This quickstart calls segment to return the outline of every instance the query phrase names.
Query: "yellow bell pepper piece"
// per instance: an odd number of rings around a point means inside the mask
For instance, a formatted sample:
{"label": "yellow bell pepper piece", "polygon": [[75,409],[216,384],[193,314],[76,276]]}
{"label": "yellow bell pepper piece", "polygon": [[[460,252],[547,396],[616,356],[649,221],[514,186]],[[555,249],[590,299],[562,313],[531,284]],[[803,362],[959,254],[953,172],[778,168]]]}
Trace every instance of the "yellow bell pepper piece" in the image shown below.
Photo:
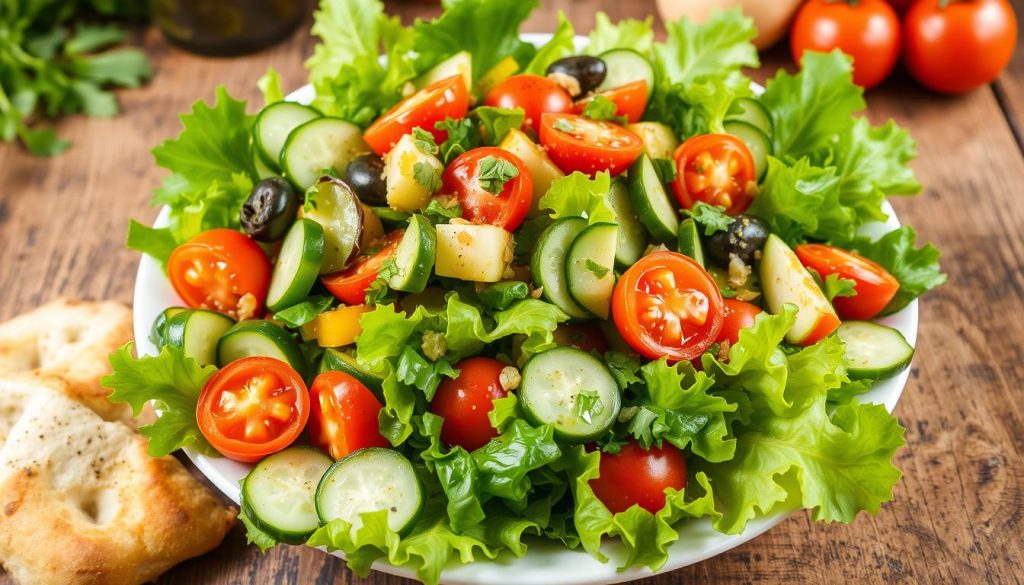
{"label": "yellow bell pepper piece", "polygon": [[319,314],[313,321],[301,326],[301,334],[304,340],[310,340],[315,339],[320,347],[331,348],[353,344],[362,330],[359,322],[362,315],[370,311],[370,307],[366,305],[357,305],[355,306],[343,306],[331,311]]}

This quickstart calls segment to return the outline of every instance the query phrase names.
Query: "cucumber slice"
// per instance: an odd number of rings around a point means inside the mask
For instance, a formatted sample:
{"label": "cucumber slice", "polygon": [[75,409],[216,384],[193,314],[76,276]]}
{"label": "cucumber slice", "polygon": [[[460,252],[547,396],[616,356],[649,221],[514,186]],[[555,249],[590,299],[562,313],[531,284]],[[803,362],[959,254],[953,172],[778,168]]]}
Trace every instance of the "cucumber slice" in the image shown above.
{"label": "cucumber slice", "polygon": [[216,349],[219,338],[236,323],[229,317],[213,311],[198,309],[181,312],[173,316],[167,323],[165,339],[167,345],[182,348],[185,356],[193,358],[201,365],[216,364]]}
{"label": "cucumber slice", "polygon": [[387,511],[388,527],[401,535],[408,533],[413,527],[423,511],[425,499],[422,485],[410,461],[398,452],[390,449],[372,447],[358,450],[332,465],[322,477],[316,491],[316,510],[323,524],[339,518],[351,524],[353,532],[362,526],[361,514],[370,512]]}
{"label": "cucumber slice", "polygon": [[616,420],[621,406],[620,388],[602,362],[592,355],[575,348],[560,347],[534,355],[524,366],[519,394],[525,415],[535,424],[551,424],[558,439],[572,443],[584,443],[597,438],[609,430]]}
{"label": "cucumber slice", "polygon": [[[384,379],[364,368],[351,353],[328,347],[324,352],[319,367],[318,373],[323,373],[329,371],[340,371],[351,375],[362,383],[381,400],[383,393],[382,385]],[[403,297],[403,309],[406,304]]]}
{"label": "cucumber slice", "polygon": [[302,376],[306,374],[306,363],[300,347],[294,338],[282,328],[272,322],[263,320],[247,320],[236,324],[222,335],[217,345],[217,366],[222,367],[241,358],[253,356],[264,356],[274,358],[287,363]]}
{"label": "cucumber slice", "polygon": [[388,224],[393,227],[397,226],[399,227],[408,222],[411,216],[409,213],[401,211],[395,210],[389,207],[371,207],[372,212],[383,222]]}
{"label": "cucumber slice", "polygon": [[462,76],[468,92],[472,87],[472,55],[466,51],[460,51],[436,65],[416,78],[414,84],[417,90],[421,90],[432,84],[457,75]]}
{"label": "cucumber slice", "polygon": [[672,129],[660,122],[639,122],[627,125],[626,128],[642,138],[646,154],[654,159],[664,159],[671,160],[675,151],[679,145],[679,141]]}
{"label": "cucumber slice", "polygon": [[898,330],[874,323],[862,321],[845,321],[837,328],[837,334],[846,345],[846,355],[848,363],[848,373],[851,379],[862,379],[877,380],[890,377],[900,372],[910,365],[915,350]]}
{"label": "cucumber slice", "polygon": [[305,193],[307,201],[303,211],[304,217],[316,222],[323,228],[323,256],[319,270],[320,274],[327,274],[343,270],[357,256],[364,226],[362,209],[357,197],[350,187],[344,182],[332,177],[324,177]]}
{"label": "cucumber slice", "polygon": [[357,156],[370,151],[369,146],[363,141],[361,128],[351,123],[334,117],[321,117],[309,121],[297,127],[289,134],[280,154],[280,167],[288,179],[300,190],[305,191],[327,172],[340,176],[345,172],[350,161]]}
{"label": "cucumber slice", "polygon": [[608,319],[615,281],[614,269],[618,226],[610,223],[597,223],[586,228],[574,239],[567,252],[565,266],[567,287],[572,298],[581,306],[600,319]]}
{"label": "cucumber slice", "polygon": [[166,343],[166,331],[168,322],[172,317],[189,309],[181,307],[170,307],[161,312],[156,318],[153,323],[150,330],[149,339],[159,351]]}
{"label": "cucumber slice", "polygon": [[637,217],[631,202],[627,183],[623,180],[614,180],[609,195],[609,202],[616,214],[618,226],[618,232],[616,237],[615,260],[620,267],[628,267],[637,261],[643,254],[648,242],[648,235],[643,225]]}
{"label": "cucumber slice", "polygon": [[678,248],[679,252],[695,260],[704,268],[705,262],[703,247],[699,231],[699,227],[692,218],[686,218],[679,224],[678,239]]}
{"label": "cucumber slice", "polygon": [[748,97],[737,98],[731,105],[726,117],[726,121],[737,121],[749,124],[760,130],[766,135],[770,137],[773,135],[773,127],[770,115],[767,109],[757,99]]}
{"label": "cucumber slice", "polygon": [[295,446],[271,455],[258,463],[242,481],[242,501],[247,513],[262,530],[289,544],[302,544],[321,525],[316,511],[315,496],[317,487],[324,474],[334,461],[323,452],[307,446]]}
{"label": "cucumber slice", "polygon": [[317,280],[324,254],[324,232],[320,224],[307,218],[299,218],[291,227],[283,240],[278,259],[273,271],[266,299],[268,309],[274,313],[300,302],[307,296]]}
{"label": "cucumber slice", "polygon": [[260,160],[272,171],[280,170],[279,164],[283,147],[290,133],[299,126],[311,120],[322,117],[321,113],[312,107],[292,102],[280,101],[267,106],[256,117],[252,130],[253,145]]}
{"label": "cucumber slice", "polygon": [[628,173],[631,202],[639,219],[654,239],[663,244],[670,245],[676,243],[679,221],[674,201],[670,200],[652,159],[645,154],[639,157],[630,168]]}
{"label": "cucumber slice", "polygon": [[279,176],[279,171],[275,170],[265,163],[260,155],[254,150],[252,157],[257,176],[260,180],[272,177]]}
{"label": "cucumber slice", "polygon": [[599,58],[605,62],[607,72],[605,78],[595,91],[600,91],[616,88],[640,80],[646,81],[649,95],[653,95],[655,88],[655,74],[654,69],[650,61],[635,50],[622,48],[623,49],[613,49],[599,55]]}
{"label": "cucumber slice", "polygon": [[749,123],[737,121],[726,121],[723,126],[724,130],[729,134],[738,138],[744,142],[753,157],[755,165],[755,173],[759,181],[767,171],[767,160],[772,151],[771,139],[762,131]]}
{"label": "cucumber slice", "polygon": [[410,219],[409,224],[395,253],[396,273],[388,280],[388,285],[395,290],[412,293],[420,292],[424,290],[432,274],[435,262],[437,241],[435,228],[423,215],[417,214]]}
{"label": "cucumber slice", "polygon": [[556,221],[544,230],[539,238],[531,259],[531,271],[536,285],[542,289],[544,298],[557,306],[572,318],[589,318],[589,313],[575,302],[569,293],[565,269],[565,260],[569,247],[578,234],[587,228],[587,220],[577,217],[566,217]]}

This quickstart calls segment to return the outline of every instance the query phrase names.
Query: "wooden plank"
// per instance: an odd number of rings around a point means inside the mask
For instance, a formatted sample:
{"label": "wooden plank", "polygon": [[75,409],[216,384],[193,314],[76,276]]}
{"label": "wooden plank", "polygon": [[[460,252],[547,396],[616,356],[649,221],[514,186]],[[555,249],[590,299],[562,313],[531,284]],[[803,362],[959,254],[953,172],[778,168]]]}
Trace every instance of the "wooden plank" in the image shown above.
{"label": "wooden plank", "polygon": [[994,84],[994,89],[1000,99],[1001,105],[1014,130],[1019,148],[1024,152],[1024,31],[1024,0],[1011,0],[1018,19],[1018,32],[1016,49],[1007,68]]}

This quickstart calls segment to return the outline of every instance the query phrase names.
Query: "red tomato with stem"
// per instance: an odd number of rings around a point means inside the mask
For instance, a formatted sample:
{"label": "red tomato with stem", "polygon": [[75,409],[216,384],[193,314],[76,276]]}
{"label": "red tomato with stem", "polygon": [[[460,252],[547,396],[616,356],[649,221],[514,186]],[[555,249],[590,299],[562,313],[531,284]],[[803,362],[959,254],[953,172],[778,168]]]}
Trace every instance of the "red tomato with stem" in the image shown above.
{"label": "red tomato with stem", "polygon": [[591,175],[605,171],[615,176],[626,170],[643,151],[643,140],[634,133],[618,125],[608,122],[591,120],[581,116],[569,114],[543,114],[539,139],[554,163],[563,171],[567,173],[578,171]]}
{"label": "red tomato with stem", "polygon": [[805,51],[828,52],[837,48],[853,58],[853,82],[864,88],[874,87],[886,79],[893,69],[899,57],[901,40],[900,22],[894,8],[882,0],[810,0],[802,6],[795,19],[790,32],[791,51],[794,62],[800,63]]}
{"label": "red tomato with stem", "polygon": [[460,361],[454,366],[460,371],[456,379],[446,378],[442,381],[431,403],[431,412],[444,418],[440,439],[449,446],[460,446],[469,451],[473,451],[487,444],[498,433],[490,424],[488,414],[493,408],[493,400],[507,396],[507,392],[501,384],[500,375],[506,364],[495,359],[486,357],[475,357]]}
{"label": "red tomato with stem", "polygon": [[852,252],[837,247],[820,244],[806,244],[797,246],[794,250],[803,265],[816,271],[824,278],[833,273],[840,278],[853,280],[856,295],[848,297],[836,297],[833,301],[834,307],[842,319],[869,320],[880,314],[897,293],[900,287],[899,281],[883,267],[871,260]]}
{"label": "red tomato with stem", "polygon": [[559,113],[572,112],[574,104],[569,93],[557,83],[543,76],[526,74],[511,76],[496,86],[487,94],[484,102],[486,106],[506,108],[510,109],[521,108],[525,111],[525,124],[539,133],[542,114],[549,112]]}
{"label": "red tomato with stem", "polygon": [[672,444],[665,442],[660,448],[653,445],[646,451],[632,439],[617,454],[600,453],[600,477],[590,480],[590,485],[598,499],[613,513],[625,512],[635,504],[654,514],[665,506],[666,497],[665,490],[671,488],[682,490],[687,484],[687,467],[682,452]]}
{"label": "red tomato with stem", "polygon": [[257,243],[236,230],[223,228],[210,230],[201,233],[175,249],[168,260],[167,273],[173,287],[188,307],[207,309],[237,317],[242,296],[251,295],[256,305],[250,309],[254,315],[262,315],[273,267],[266,255]]}
{"label": "red tomato with stem", "polygon": [[583,114],[586,107],[597,96],[602,96],[613,102],[616,107],[616,116],[623,116],[627,118],[627,122],[632,123],[638,122],[642,117],[645,111],[649,96],[649,92],[646,80],[640,80],[597,93],[577,102],[574,109],[575,114]]}
{"label": "red tomato with stem", "polygon": [[414,128],[418,127],[431,133],[439,145],[448,137],[444,130],[438,130],[435,125],[449,117],[457,119],[465,117],[468,111],[469,97],[464,78],[459,74],[437,82],[421,90],[398,104],[368,127],[364,133],[364,140],[376,153],[382,156],[389,152],[402,136],[412,132]]}
{"label": "red tomato with stem", "polygon": [[310,412],[310,400],[306,386],[301,376],[285,362],[270,357],[254,356],[239,359],[225,366],[208,380],[199,397],[196,416],[199,429],[211,446],[226,457],[240,462],[253,462],[287,447],[294,442],[306,425]]}
{"label": "red tomato with stem", "polygon": [[734,299],[724,299],[723,323],[721,331],[716,341],[720,343],[726,341],[733,345],[739,341],[739,330],[752,327],[755,321],[756,316],[762,312],[759,307],[750,303]]}
{"label": "red tomato with stem", "polygon": [[317,376],[310,389],[311,411],[309,422],[309,437],[312,445],[328,453],[336,461],[359,449],[370,447],[390,448],[390,443],[380,434],[378,418],[382,405],[368,388],[351,375],[338,371],[328,371]]}
{"label": "red tomato with stem", "polygon": [[691,137],[679,146],[674,154],[678,174],[672,185],[677,199],[683,208],[690,209],[699,201],[712,205],[725,207],[728,215],[740,214],[750,206],[757,191],[756,172],[753,158],[748,148],[739,138],[725,134],[707,134]]}
{"label": "red tomato with stem", "polygon": [[693,259],[675,252],[661,251],[643,257],[626,271],[619,280],[613,292],[612,307],[613,319],[622,337],[635,351],[648,358],[655,359],[665,356],[671,361],[691,360],[703,354],[718,338],[722,328],[724,309],[724,300],[713,278]]}
{"label": "red tomato with stem", "polygon": [[376,279],[385,262],[395,254],[404,234],[404,230],[397,230],[388,234],[381,243],[381,247],[373,254],[365,254],[358,256],[352,264],[343,271],[322,276],[320,280],[330,293],[345,304],[352,305],[364,305],[366,292]]}
{"label": "red tomato with stem", "polygon": [[449,164],[443,175],[442,193],[456,194],[463,211],[461,217],[472,222],[494,225],[513,232],[525,219],[533,198],[533,182],[529,170],[519,157],[505,150],[494,147],[480,147],[461,154]]}
{"label": "red tomato with stem", "polygon": [[1014,52],[1017,36],[1017,20],[1012,7],[1006,0],[974,0],[970,1],[918,0],[908,11],[904,19],[904,61],[911,74],[921,83],[931,89],[946,93],[960,93],[972,90],[993,81],[1008,64]]}

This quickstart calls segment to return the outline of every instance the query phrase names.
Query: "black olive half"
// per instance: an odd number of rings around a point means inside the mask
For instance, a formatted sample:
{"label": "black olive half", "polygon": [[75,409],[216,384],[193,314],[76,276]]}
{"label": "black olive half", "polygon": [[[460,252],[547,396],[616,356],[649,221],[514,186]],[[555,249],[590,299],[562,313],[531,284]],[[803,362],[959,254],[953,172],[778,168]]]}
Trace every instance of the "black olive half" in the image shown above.
{"label": "black olive half", "polygon": [[568,88],[573,98],[577,98],[594,90],[604,81],[607,71],[606,65],[603,60],[592,56],[574,56],[562,58],[556,61],[549,66],[546,72],[549,76],[553,74],[567,76],[576,80],[578,88]]}
{"label": "black olive half", "polygon": [[349,163],[346,172],[346,181],[355,192],[360,201],[367,205],[376,206],[386,205],[386,185],[384,176],[384,162],[380,156],[372,153],[358,156]]}
{"label": "black olive half", "polygon": [[705,249],[710,259],[716,264],[723,267],[727,267],[730,261],[730,256],[735,254],[744,264],[751,265],[754,261],[756,252],[761,249],[769,234],[769,228],[764,221],[755,217],[744,215],[737,215],[726,231],[718,231],[708,239]]}
{"label": "black olive half", "polygon": [[258,182],[242,207],[240,220],[243,230],[255,240],[263,242],[272,242],[281,239],[295,220],[299,205],[299,199],[291,185],[281,177],[269,177]]}

